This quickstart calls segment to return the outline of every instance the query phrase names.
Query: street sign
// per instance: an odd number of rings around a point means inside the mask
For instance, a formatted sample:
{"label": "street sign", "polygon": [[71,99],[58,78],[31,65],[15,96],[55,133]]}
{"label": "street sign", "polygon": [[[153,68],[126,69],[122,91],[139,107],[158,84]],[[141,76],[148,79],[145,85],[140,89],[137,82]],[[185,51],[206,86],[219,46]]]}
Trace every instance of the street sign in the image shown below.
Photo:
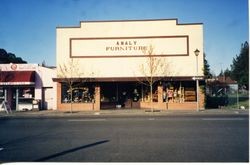
{"label": "street sign", "polygon": [[195,76],[191,78],[194,80],[203,80],[204,78],[200,76]]}

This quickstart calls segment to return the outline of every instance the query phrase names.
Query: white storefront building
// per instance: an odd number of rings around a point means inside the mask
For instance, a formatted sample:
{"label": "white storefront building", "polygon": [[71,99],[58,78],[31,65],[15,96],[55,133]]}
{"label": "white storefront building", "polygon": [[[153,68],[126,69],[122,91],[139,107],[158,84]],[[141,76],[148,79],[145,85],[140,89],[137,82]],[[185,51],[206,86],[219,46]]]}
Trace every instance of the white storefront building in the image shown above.
{"label": "white storefront building", "polygon": [[[149,88],[146,84],[147,78],[151,76],[155,81],[153,88],[154,96],[154,106],[159,109],[181,109],[185,107],[188,109],[195,109],[198,94],[200,97],[200,108],[203,108],[204,99],[203,95],[197,88],[194,77],[204,78],[203,67],[204,63],[203,48],[203,23],[193,23],[183,24],[179,23],[177,19],[162,19],[158,20],[132,20],[110,21],[87,21],[81,22],[79,27],[57,27],[56,46],[57,72],[57,77],[53,80],[57,82],[57,109],[65,110],[69,108],[69,101],[71,97],[74,102],[74,109],[83,110],[98,110],[113,107],[120,105],[126,108],[148,108]],[[165,68],[165,72],[158,70],[152,73],[147,65],[149,58],[159,61],[157,65]],[[66,78],[70,78],[75,79],[75,86],[71,95],[69,92],[69,88],[66,83]],[[73,72],[62,75],[60,69],[67,66],[69,71],[71,65],[75,67]],[[193,51],[199,49],[199,54],[197,57]],[[167,101],[164,97],[164,94],[168,96]],[[136,100],[135,95],[138,97]]]}
{"label": "white storefront building", "polygon": [[56,76],[56,68],[51,68],[39,66],[38,64],[0,64],[0,99],[1,103],[5,100],[12,110],[18,110],[16,111],[39,109],[39,110],[56,109],[56,83],[52,81],[52,78]]}

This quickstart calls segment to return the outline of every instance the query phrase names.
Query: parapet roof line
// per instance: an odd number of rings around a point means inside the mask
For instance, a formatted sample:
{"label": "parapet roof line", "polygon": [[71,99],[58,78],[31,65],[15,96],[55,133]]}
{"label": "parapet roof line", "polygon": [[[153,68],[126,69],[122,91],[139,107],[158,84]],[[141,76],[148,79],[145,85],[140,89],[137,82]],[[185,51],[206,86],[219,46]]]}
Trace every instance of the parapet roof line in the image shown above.
{"label": "parapet roof line", "polygon": [[80,26],[63,27],[55,27],[58,28],[80,28],[82,23],[98,23],[113,22],[144,22],[142,21],[146,22],[159,21],[176,21],[176,25],[203,25],[203,23],[179,23],[177,18],[173,18],[169,19],[143,19],[127,20],[101,20],[85,21],[80,21]]}
{"label": "parapet roof line", "polygon": [[98,20],[94,21],[96,20],[92,21],[80,21],[80,23],[97,22],[97,23],[100,22],[100,23],[105,22],[140,22],[145,21],[143,22],[150,21],[172,21],[176,20],[174,21],[178,22],[178,19],[176,18],[173,18],[169,19],[133,19],[129,20],[131,19],[117,20]]}

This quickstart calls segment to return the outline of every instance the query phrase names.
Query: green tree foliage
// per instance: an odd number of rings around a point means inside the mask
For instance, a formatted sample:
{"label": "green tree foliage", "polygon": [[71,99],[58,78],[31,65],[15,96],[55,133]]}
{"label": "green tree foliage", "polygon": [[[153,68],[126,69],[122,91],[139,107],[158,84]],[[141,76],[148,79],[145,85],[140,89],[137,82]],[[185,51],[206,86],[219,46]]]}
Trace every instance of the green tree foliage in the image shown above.
{"label": "green tree foliage", "polygon": [[231,71],[227,68],[224,72],[224,76],[227,77],[231,77]]}
{"label": "green tree foliage", "polygon": [[206,55],[204,52],[204,70],[203,70],[205,78],[206,79],[212,78],[212,75],[210,71],[210,65],[209,65],[207,60],[206,59]]}
{"label": "green tree foliage", "polygon": [[232,78],[238,82],[239,86],[245,86],[248,90],[249,88],[249,45],[247,41],[245,43],[241,45],[241,50],[239,55],[236,55],[236,58],[233,58],[233,62],[231,66],[231,74]]}
{"label": "green tree foliage", "polygon": [[11,53],[9,53],[5,50],[4,49],[0,49],[0,64],[16,63],[28,63],[21,58],[22,57],[16,57],[15,54]]}
{"label": "green tree foliage", "polygon": [[231,74],[231,70],[230,70],[227,68],[224,72],[222,69],[218,76],[232,77]]}

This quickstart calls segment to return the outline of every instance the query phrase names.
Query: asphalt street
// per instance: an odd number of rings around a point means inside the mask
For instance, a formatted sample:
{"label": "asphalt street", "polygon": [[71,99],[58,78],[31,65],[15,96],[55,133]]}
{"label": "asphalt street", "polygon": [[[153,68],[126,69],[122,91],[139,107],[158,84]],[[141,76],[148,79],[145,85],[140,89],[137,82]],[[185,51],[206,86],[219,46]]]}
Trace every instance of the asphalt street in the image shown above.
{"label": "asphalt street", "polygon": [[0,162],[104,162],[249,162],[249,122],[248,115],[236,115],[204,115],[194,116],[190,115],[172,116],[109,117],[101,116],[96,117],[60,118],[0,118]]}

